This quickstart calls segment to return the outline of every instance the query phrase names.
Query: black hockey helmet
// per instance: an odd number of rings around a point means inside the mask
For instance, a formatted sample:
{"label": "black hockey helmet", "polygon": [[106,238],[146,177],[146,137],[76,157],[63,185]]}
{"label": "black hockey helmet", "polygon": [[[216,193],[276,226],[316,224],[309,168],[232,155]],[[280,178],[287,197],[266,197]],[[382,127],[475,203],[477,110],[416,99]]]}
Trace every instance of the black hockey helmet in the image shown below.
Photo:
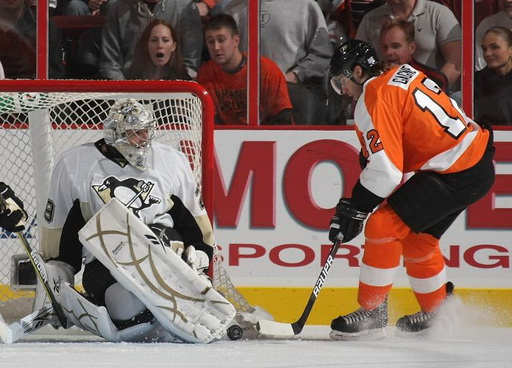
{"label": "black hockey helmet", "polygon": [[350,79],[352,76],[353,69],[356,65],[360,65],[366,71],[370,73],[371,67],[378,63],[379,61],[375,50],[371,44],[357,39],[353,39],[345,42],[338,47],[332,56],[329,68],[330,77],[335,77],[343,74],[345,77]]}

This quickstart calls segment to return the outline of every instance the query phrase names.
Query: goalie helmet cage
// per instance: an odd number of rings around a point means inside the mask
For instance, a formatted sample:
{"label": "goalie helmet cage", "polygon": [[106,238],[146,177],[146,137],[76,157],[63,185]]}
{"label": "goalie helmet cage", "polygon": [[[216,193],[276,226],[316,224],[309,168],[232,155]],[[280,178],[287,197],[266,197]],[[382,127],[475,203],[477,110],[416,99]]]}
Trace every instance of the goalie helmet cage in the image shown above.
{"label": "goalie helmet cage", "polygon": [[[10,185],[23,202],[29,217],[27,228],[24,232],[33,249],[39,249],[40,234],[38,230],[37,221],[44,213],[52,168],[56,158],[65,150],[76,145],[97,140],[103,137],[102,124],[108,113],[110,106],[117,100],[123,98],[133,98],[151,108],[157,120],[155,140],[181,150],[189,159],[198,187],[202,192],[206,208],[211,217],[213,205],[213,102],[204,88],[195,82],[181,81],[107,81],[45,80],[2,80],[0,84],[0,157],[2,168],[0,180]],[[25,289],[23,280],[16,280],[11,259],[18,261],[23,251],[15,236],[0,229],[0,312],[5,319],[17,319],[31,311],[34,289]],[[241,311],[253,309],[232,284],[221,263],[221,258],[216,249],[213,265],[213,286],[222,293]],[[74,278],[77,284],[81,281]]]}

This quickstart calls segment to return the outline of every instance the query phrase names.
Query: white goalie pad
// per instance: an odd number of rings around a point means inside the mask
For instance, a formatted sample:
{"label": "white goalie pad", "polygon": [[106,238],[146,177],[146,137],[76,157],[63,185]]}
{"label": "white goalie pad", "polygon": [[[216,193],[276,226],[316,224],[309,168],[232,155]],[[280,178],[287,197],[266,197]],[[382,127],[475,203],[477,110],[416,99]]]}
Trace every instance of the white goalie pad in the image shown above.
{"label": "white goalie pad", "polygon": [[151,331],[155,329],[154,325],[150,323],[142,323],[122,330],[118,330],[111,320],[109,315],[105,307],[96,305],[87,300],[84,296],[79,293],[68,284],[61,284],[61,290],[59,296],[59,302],[63,308],[66,318],[76,326],[112,342],[121,342],[119,341],[134,342],[145,341],[152,335]]}
{"label": "white goalie pad", "polygon": [[41,328],[49,324],[53,314],[53,310],[51,306],[47,306],[35,311],[19,320],[9,324],[6,324],[0,314],[0,342],[2,343],[11,344],[27,336]]}
{"label": "white goalie pad", "polygon": [[115,279],[124,287],[140,299],[153,314],[165,330],[186,342],[205,343],[220,339],[224,336],[227,327],[237,312],[231,303],[211,287],[208,281],[198,276],[176,253],[162,245],[152,231],[115,198],[95,214],[91,219],[79,232],[81,242],[100,262],[108,268]]}

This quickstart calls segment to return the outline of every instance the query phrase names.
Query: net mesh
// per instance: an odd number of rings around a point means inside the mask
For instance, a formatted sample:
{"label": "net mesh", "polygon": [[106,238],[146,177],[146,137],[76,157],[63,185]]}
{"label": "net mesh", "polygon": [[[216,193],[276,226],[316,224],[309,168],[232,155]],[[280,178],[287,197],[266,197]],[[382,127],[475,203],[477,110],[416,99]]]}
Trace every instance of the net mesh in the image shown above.
{"label": "net mesh", "polygon": [[[0,179],[11,186],[19,198],[23,200],[29,218],[24,234],[34,249],[39,249],[39,239],[37,219],[43,216],[53,164],[62,152],[74,146],[88,142],[93,142],[103,137],[102,124],[114,102],[122,98],[133,98],[153,110],[157,123],[155,140],[180,150],[188,156],[199,189],[210,184],[203,181],[203,160],[205,155],[213,155],[213,152],[203,151],[203,107],[201,99],[195,93],[111,93],[57,92],[45,93],[5,92],[0,95],[0,140],[2,144],[0,155],[2,170]],[[0,312],[4,318],[17,319],[30,312],[33,289],[18,284],[16,288],[11,286],[13,274],[11,258],[24,252],[15,235],[0,229],[1,256],[0,261]],[[250,305],[232,284],[226,272],[222,267],[221,259],[216,248],[213,267],[213,283],[239,310],[246,311],[251,309]],[[76,282],[80,284],[80,273]],[[13,309],[13,302],[18,306]]]}

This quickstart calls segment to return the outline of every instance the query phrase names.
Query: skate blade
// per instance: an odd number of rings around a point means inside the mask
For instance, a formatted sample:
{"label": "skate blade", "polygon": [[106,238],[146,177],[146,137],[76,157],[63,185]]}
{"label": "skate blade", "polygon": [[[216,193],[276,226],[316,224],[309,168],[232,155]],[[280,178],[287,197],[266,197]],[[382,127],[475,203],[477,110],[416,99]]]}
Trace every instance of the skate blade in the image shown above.
{"label": "skate blade", "polygon": [[418,331],[409,331],[401,330],[397,328],[395,331],[395,337],[409,339],[420,339],[418,340],[424,339],[428,337],[428,328]]}
{"label": "skate blade", "polygon": [[363,331],[356,333],[347,333],[336,330],[331,330],[330,335],[331,339],[341,341],[359,341],[376,340],[380,340],[386,338],[387,334],[385,328],[379,328],[375,329],[371,329]]}

